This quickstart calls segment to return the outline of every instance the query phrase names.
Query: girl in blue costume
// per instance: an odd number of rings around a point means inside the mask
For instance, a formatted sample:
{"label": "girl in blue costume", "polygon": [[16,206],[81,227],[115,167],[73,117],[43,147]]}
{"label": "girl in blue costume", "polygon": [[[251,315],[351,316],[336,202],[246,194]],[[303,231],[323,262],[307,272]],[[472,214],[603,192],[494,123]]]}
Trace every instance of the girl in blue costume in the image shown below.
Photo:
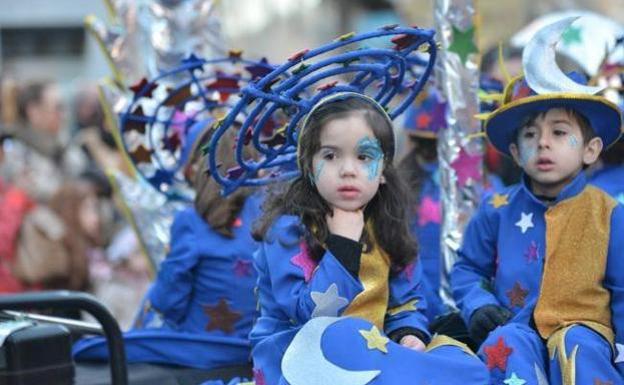
{"label": "girl in blue costume", "polygon": [[347,92],[328,96],[313,107],[299,133],[297,160],[301,175],[267,202],[264,215],[254,234],[263,242],[255,257],[259,290],[260,316],[250,335],[257,383],[300,385],[345,379],[346,383],[393,384],[403,382],[438,384],[481,384],[488,380],[485,368],[464,346],[448,338],[437,338],[430,347],[431,353],[423,353],[432,336],[428,332],[420,261],[416,260],[416,245],[409,233],[406,189],[401,183],[392,162],[394,154],[394,140],[391,120],[383,108],[372,99],[359,93]]}
{"label": "girl in blue costume", "polygon": [[[209,139],[213,129],[205,129],[206,123],[201,121],[191,129],[190,137],[199,136],[198,140],[188,140],[194,144],[185,174],[196,192],[194,206],[186,208],[177,214],[171,229],[171,244],[169,253],[161,265],[156,280],[150,289],[133,329],[124,335],[128,362],[142,362],[170,364],[206,369],[249,363],[250,350],[248,335],[256,315],[256,303],[253,292],[256,276],[252,263],[252,254],[258,246],[251,236],[251,225],[260,214],[259,201],[249,188],[239,190],[227,197],[222,197],[215,182],[205,171],[205,158],[202,154],[202,147]],[[105,342],[100,338],[81,341],[75,346],[74,353],[77,359],[107,358]],[[228,168],[226,150],[235,145],[232,137],[224,137],[229,144],[222,147],[223,167]]]}

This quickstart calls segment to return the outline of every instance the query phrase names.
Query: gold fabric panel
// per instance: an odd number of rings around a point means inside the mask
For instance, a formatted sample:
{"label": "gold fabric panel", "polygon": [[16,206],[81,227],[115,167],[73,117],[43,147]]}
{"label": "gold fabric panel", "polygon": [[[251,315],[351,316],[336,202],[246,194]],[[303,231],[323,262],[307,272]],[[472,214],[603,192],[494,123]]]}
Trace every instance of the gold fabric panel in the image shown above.
{"label": "gold fabric panel", "polygon": [[609,242],[611,213],[617,202],[602,191],[588,185],[583,192],[548,209],[545,215],[546,229],[546,253],[540,293],[534,313],[536,326],[542,338],[547,339],[556,331],[568,325],[581,323],[589,325],[610,341],[614,340],[611,321],[610,296],[608,290],[603,287]]}
{"label": "gold fabric panel", "polygon": [[342,315],[358,317],[367,320],[377,326],[379,330],[383,330],[384,324],[384,318],[387,310],[389,295],[389,282],[388,284],[390,265],[390,261],[386,253],[382,251],[376,244],[371,251],[366,253],[362,253],[361,257],[359,275],[360,281],[364,287],[364,290],[356,296]]}

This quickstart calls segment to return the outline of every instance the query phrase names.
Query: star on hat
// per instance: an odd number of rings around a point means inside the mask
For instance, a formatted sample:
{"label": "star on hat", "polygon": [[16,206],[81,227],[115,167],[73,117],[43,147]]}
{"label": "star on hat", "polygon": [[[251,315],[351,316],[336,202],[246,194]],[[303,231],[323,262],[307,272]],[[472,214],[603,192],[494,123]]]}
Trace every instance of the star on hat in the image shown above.
{"label": "star on hat", "polygon": [[209,321],[205,328],[208,331],[219,329],[228,334],[234,332],[234,324],[240,320],[243,316],[238,312],[232,311],[225,299],[221,298],[218,304],[212,306],[204,305],[204,313],[209,317]]}
{"label": "star on hat", "polygon": [[312,291],[310,294],[315,307],[310,317],[329,316],[334,317],[338,316],[340,309],[348,305],[349,301],[345,298],[338,295],[338,288],[336,284],[332,283],[325,292],[320,292]]}
{"label": "star on hat", "polygon": [[523,234],[530,228],[534,227],[534,225],[532,221],[533,215],[533,213],[529,213],[527,214],[523,212],[521,214],[521,219],[517,222],[514,224],[520,228]]}
{"label": "star on hat", "polygon": [[373,325],[371,329],[367,331],[368,330],[359,330],[359,332],[367,342],[367,348],[371,350],[375,349],[380,351],[384,353],[388,353],[387,346],[386,346],[389,341],[389,339],[381,334],[377,327]]}

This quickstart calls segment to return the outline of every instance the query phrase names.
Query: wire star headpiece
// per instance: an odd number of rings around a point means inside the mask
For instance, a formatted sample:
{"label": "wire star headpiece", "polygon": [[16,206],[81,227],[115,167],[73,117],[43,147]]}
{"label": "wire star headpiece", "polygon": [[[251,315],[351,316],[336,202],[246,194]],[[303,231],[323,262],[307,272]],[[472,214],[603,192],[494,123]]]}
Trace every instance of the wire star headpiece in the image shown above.
{"label": "wire star headpiece", "polygon": [[254,61],[242,59],[240,52],[231,51],[227,58],[207,60],[191,55],[178,66],[149,81],[144,78],[130,88],[134,95],[119,118],[122,143],[137,171],[154,187],[172,200],[192,200],[194,193],[186,181],[182,173],[199,132],[212,121],[223,116],[236,101],[241,87],[248,83],[269,73],[274,69],[265,59]]}
{"label": "wire star headpiece", "polygon": [[[336,93],[357,93],[373,99],[387,111],[390,118],[394,119],[408,107],[421,90],[432,71],[437,49],[432,30],[390,25],[371,32],[359,34],[351,33],[340,36],[332,42],[312,50],[306,49],[298,52],[289,57],[286,62],[258,80],[250,83],[242,89],[240,99],[225,118],[215,123],[215,130],[209,145],[209,172],[223,187],[223,194],[227,195],[242,186],[257,186],[290,179],[300,174],[296,167],[297,136],[300,122],[320,100]],[[223,134],[234,129],[238,139],[234,151],[237,167],[227,170],[221,170],[216,150]],[[285,123],[267,136],[266,125],[276,120],[276,116],[282,116]],[[250,144],[260,156],[253,158],[245,158],[243,148]],[[242,121],[242,128],[233,123]]]}

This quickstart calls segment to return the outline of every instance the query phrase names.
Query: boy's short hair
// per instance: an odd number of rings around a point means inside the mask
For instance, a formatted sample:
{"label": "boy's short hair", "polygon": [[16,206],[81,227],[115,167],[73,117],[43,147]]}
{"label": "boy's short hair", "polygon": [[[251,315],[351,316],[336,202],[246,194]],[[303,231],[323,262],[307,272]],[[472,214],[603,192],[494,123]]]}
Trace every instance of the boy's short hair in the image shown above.
{"label": "boy's short hair", "polygon": [[[583,143],[586,144],[597,135],[586,117],[573,108],[563,108],[569,118],[574,118],[578,124],[580,128],[583,139]],[[536,112],[526,116],[526,117],[518,127],[514,136],[514,142],[517,146],[520,132],[521,129],[532,124],[539,118],[544,116],[550,109],[549,110],[538,112]]]}

